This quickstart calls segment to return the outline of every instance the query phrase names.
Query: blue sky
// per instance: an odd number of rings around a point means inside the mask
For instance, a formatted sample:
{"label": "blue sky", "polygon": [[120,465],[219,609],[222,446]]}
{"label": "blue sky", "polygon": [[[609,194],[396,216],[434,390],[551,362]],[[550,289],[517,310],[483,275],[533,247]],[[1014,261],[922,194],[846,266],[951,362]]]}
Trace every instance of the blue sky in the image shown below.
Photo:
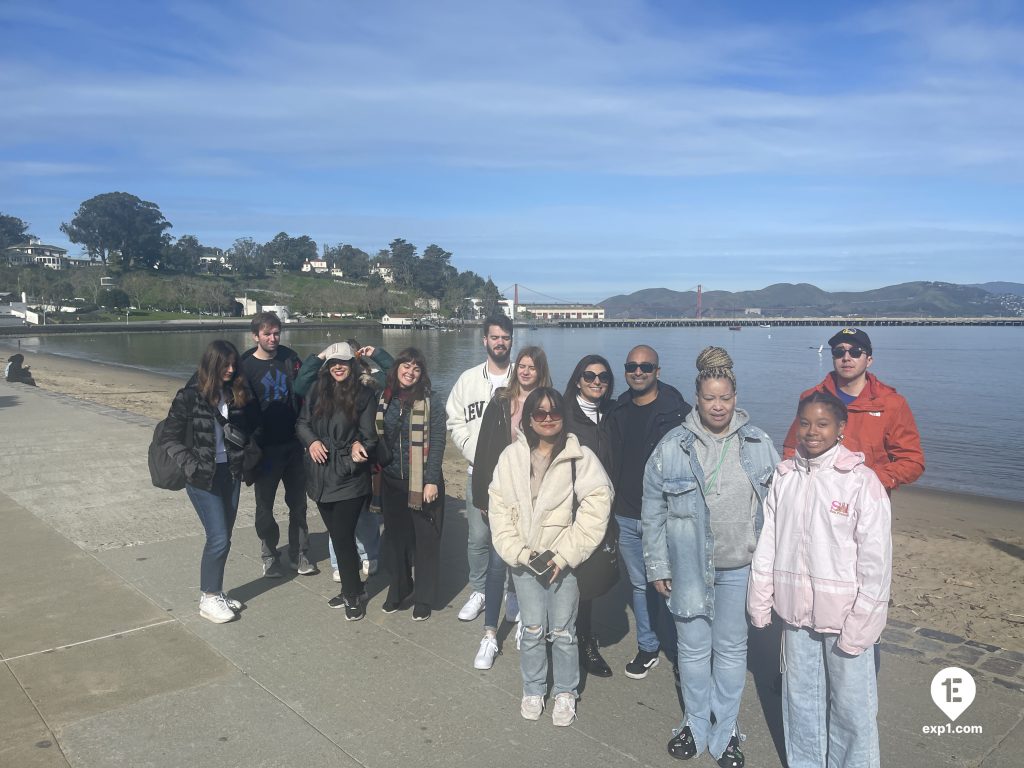
{"label": "blue sky", "polygon": [[779,282],[809,282],[828,290],[859,290],[912,280],[1024,281],[1024,13],[1017,2],[826,3],[578,1],[460,2],[60,2],[8,0],[0,5],[0,94],[6,107],[0,130],[0,212],[21,216],[42,239],[78,251],[58,230],[83,200],[103,192],[126,191],[158,204],[178,235],[193,234],[209,245],[228,247],[238,236],[267,241],[281,230],[333,245],[348,242],[372,253],[396,237],[450,249],[455,265],[564,299],[594,300],[647,287],[747,290]]}

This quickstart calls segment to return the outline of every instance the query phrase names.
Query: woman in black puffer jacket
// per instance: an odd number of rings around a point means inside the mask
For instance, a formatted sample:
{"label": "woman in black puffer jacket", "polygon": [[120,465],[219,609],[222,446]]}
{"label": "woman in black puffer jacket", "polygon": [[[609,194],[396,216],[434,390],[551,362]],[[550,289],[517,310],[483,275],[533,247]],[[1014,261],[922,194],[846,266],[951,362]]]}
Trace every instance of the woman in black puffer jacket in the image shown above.
{"label": "woman in black puffer jacket", "polygon": [[348,343],[338,343],[324,351],[324,362],[296,423],[296,435],[307,448],[306,463],[307,495],[316,502],[337,555],[341,582],[341,594],[328,602],[333,607],[344,607],[346,620],[359,620],[365,616],[362,584],[359,573],[361,563],[355,543],[355,529],[362,509],[371,492],[371,477],[369,457],[375,454],[377,439],[375,424],[376,401],[373,392],[360,382],[358,374],[354,372],[355,354]]}
{"label": "woman in black puffer jacket", "polygon": [[223,577],[237,511],[245,445],[259,424],[259,407],[247,389],[244,378],[237,373],[238,350],[228,341],[218,340],[210,343],[203,355],[196,373],[185,387],[178,391],[170,407],[165,427],[168,454],[182,469],[186,478],[186,491],[206,531],[206,540],[201,561],[200,578],[200,615],[216,624],[235,620],[242,606],[238,601],[228,598],[223,591]]}

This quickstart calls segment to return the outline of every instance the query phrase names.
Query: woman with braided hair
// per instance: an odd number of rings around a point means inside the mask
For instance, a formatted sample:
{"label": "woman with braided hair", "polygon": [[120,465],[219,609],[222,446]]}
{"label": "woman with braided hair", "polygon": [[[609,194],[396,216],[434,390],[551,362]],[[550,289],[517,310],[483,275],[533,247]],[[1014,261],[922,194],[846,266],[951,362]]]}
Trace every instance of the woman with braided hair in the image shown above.
{"label": "woman with braided hair", "polygon": [[667,745],[671,756],[687,760],[707,750],[722,768],[742,768],[744,761],[737,719],[746,676],[747,626],[745,603],[751,561],[763,523],[763,503],[779,457],[767,433],[750,425],[747,413],[736,407],[736,380],[730,355],[720,347],[707,347],[697,356],[696,408],[688,414],[683,424],[668,433],[655,449],[646,466],[642,512],[644,555],[648,578],[666,601],[675,621],[678,638],[678,662],[686,717]]}

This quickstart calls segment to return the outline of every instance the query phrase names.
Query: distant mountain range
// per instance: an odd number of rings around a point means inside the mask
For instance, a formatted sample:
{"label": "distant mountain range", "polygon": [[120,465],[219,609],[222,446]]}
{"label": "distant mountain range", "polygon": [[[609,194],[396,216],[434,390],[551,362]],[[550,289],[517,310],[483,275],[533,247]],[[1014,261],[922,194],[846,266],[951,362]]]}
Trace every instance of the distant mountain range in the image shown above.
{"label": "distant mountain range", "polygon": [[1024,284],[1008,282],[990,282],[981,284],[973,284],[969,286],[983,289],[991,293],[999,295],[1009,295],[1024,296]]}
{"label": "distant mountain range", "polygon": [[[906,283],[860,292],[828,292],[809,284],[778,283],[759,290],[737,292],[707,291],[702,294],[702,316],[708,318],[739,317],[756,308],[764,317],[893,316],[915,317],[974,316],[1024,316],[1024,284],[999,282],[971,285],[921,281]],[[617,295],[600,302],[608,318],[652,318],[693,317],[696,313],[697,295],[695,291],[680,292],[665,288],[649,288],[626,295]]]}

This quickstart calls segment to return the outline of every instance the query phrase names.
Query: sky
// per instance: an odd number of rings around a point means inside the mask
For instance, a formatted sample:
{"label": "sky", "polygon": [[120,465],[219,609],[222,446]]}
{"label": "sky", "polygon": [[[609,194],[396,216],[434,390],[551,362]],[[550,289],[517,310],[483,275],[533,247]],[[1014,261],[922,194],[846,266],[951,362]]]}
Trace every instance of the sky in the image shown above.
{"label": "sky", "polygon": [[399,236],[423,249],[433,242],[452,252],[454,266],[491,277],[503,291],[519,282],[522,300],[594,301],[644,288],[750,290],[781,282],[808,282],[827,290],[865,290],[917,279],[971,283],[1024,280],[1024,7],[1019,2],[709,2],[620,0],[325,2],[242,0],[126,3],[4,0],[0,7],[0,212],[23,218],[43,241],[81,253],[59,230],[84,200],[103,192],[124,191],[157,204],[180,235],[225,248],[242,236],[266,242],[282,231],[332,245],[350,243],[372,254]]}

